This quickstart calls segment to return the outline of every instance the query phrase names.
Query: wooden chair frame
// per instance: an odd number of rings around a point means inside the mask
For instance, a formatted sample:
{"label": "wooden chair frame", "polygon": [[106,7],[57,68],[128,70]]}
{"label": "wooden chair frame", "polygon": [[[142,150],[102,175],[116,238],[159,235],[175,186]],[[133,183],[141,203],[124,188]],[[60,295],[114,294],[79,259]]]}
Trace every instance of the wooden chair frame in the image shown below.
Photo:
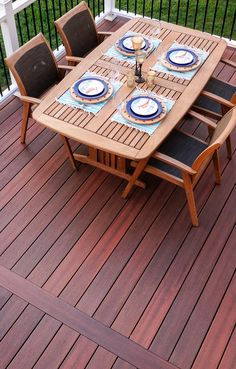
{"label": "wooden chair frame", "polygon": [[[201,95],[206,97],[214,101],[220,105],[221,107],[222,114],[221,115],[211,111],[212,110],[205,109],[195,105],[193,106],[194,110],[195,110],[211,118],[218,120],[229,110],[235,106],[236,104],[236,92],[233,94],[230,100],[225,99],[222,97],[206,90],[203,90],[201,94]],[[232,157],[231,140],[230,136],[229,136],[226,141],[227,149],[227,155],[230,160]],[[230,66],[236,69],[236,63],[228,59],[222,58],[221,61],[225,64]],[[211,134],[210,130],[208,134]]]}
{"label": "wooden chair frame", "polygon": [[[31,117],[32,109],[43,101],[45,95],[39,98],[32,97],[27,95],[26,88],[22,80],[15,67],[16,62],[29,50],[38,45],[43,44],[47,45],[49,51],[55,63],[58,75],[58,82],[62,79],[66,70],[70,70],[74,67],[63,65],[58,65],[54,55],[48,43],[42,33],[40,33],[21,47],[9,57],[5,59],[5,61],[13,75],[17,84],[19,89],[19,93],[14,94],[22,101],[23,105],[23,115],[21,127],[21,143],[24,144],[25,142],[26,135],[29,117]],[[68,139],[62,136],[63,142],[66,148],[67,153],[69,154],[69,158],[73,167],[76,168],[75,163],[69,144]],[[50,91],[51,87],[48,88],[50,89],[44,92]]]}
{"label": "wooden chair frame", "polygon": [[100,44],[105,38],[105,37],[109,36],[113,33],[111,32],[107,32],[97,31],[96,24],[90,9],[85,1],[80,2],[80,3],[65,14],[54,22],[57,30],[61,37],[66,51],[66,58],[68,62],[72,65],[78,64],[84,58],[77,56],[73,55],[73,54],[70,42],[65,33],[63,29],[66,23],[78,13],[84,10],[88,11],[93,21],[94,26],[94,30],[96,33],[97,39],[97,43]]}
{"label": "wooden chair frame", "polygon": [[[216,125],[213,121],[197,112],[191,110],[187,113],[191,116],[201,120],[204,123],[212,130],[214,130],[209,146],[195,159],[191,167],[169,156],[157,151],[153,153],[150,157],[143,160],[138,163],[136,162],[131,162],[131,165],[136,168],[133,175],[124,192],[122,197],[126,197],[129,193],[140,174],[144,171],[157,176],[185,189],[186,195],[192,223],[195,227],[199,225],[195,200],[193,190],[199,179],[211,160],[213,159],[214,168],[216,183],[220,185],[221,179],[219,160],[219,155],[218,151],[222,144],[229,136],[236,124],[236,107],[234,107],[224,115],[224,117]],[[181,178],[166,172],[150,165],[148,162],[151,157],[157,160],[159,160],[177,169],[181,172]],[[191,135],[190,136],[197,140],[202,141]]]}

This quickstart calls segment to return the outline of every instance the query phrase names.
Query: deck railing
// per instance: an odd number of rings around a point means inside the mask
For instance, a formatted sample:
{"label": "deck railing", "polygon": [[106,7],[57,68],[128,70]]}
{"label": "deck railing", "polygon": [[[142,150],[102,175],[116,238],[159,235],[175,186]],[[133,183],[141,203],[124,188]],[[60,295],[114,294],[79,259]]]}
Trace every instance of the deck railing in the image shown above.
{"label": "deck railing", "polygon": [[[78,4],[82,0],[17,0],[13,1],[9,0],[0,0],[0,23],[1,27],[0,34],[0,99],[8,95],[10,91],[14,90],[14,81],[9,72],[7,67],[4,62],[4,58],[9,55],[20,46],[25,43],[41,31],[45,35],[56,55],[60,54],[61,46],[61,41],[54,26],[54,21],[62,15]],[[87,2],[97,22],[97,23],[104,18],[103,17],[111,12],[112,1],[91,0]]]}
{"label": "deck railing", "polygon": [[236,0],[153,0],[142,0],[144,1],[136,0],[117,0],[116,3],[117,10],[149,17],[156,18],[169,22],[186,26],[190,28],[194,28],[229,39],[236,39]]}
{"label": "deck railing", "polygon": [[[232,40],[236,40],[236,0],[207,0],[203,1],[199,0],[141,0],[88,0],[88,4],[97,22],[106,16],[120,14],[130,17],[137,15],[148,17],[155,18],[201,30]],[[1,27],[0,36],[0,99],[8,95],[14,88],[14,83],[4,62],[4,58],[35,35],[40,32],[44,33],[56,55],[61,52],[61,41],[57,34],[54,25],[54,20],[58,18],[80,2],[81,0],[0,0],[0,23]]]}

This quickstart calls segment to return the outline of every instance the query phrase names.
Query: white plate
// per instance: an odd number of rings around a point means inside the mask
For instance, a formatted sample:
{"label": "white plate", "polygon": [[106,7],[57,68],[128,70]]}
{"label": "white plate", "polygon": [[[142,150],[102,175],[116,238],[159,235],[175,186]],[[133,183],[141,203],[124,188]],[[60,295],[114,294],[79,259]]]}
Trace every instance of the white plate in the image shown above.
{"label": "white plate", "polygon": [[[135,36],[131,36],[126,38],[123,40],[123,45],[126,49],[127,48],[131,50],[134,50],[132,42],[132,38]],[[146,43],[144,39],[141,47],[142,48],[144,48],[146,45]]]}
{"label": "white plate", "polygon": [[158,107],[157,103],[153,100],[148,98],[141,97],[136,99],[131,103],[131,108],[134,113],[143,116],[148,116],[156,113],[158,109]]}
{"label": "white plate", "polygon": [[181,50],[178,50],[174,51],[169,54],[169,58],[173,63],[180,64],[187,64],[192,62],[193,60],[193,56],[190,52],[186,50],[187,51]]}
{"label": "white plate", "polygon": [[104,85],[101,81],[94,79],[88,79],[90,80],[85,80],[80,83],[78,87],[79,91],[80,92],[85,95],[90,96],[95,96],[101,93],[104,89]]}

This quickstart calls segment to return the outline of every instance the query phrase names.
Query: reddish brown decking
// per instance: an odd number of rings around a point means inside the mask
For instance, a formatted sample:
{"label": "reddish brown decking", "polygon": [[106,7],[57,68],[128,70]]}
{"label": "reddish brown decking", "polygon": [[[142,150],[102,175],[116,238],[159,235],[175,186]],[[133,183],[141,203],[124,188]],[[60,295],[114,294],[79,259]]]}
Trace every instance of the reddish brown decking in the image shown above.
{"label": "reddish brown decking", "polygon": [[[236,150],[236,131],[233,135],[234,158],[228,163],[224,147],[221,153],[222,171],[222,186],[215,186],[212,167],[208,168],[196,189],[197,204],[200,214],[200,228],[192,228],[183,191],[168,183],[149,176],[144,177],[148,185],[146,191],[136,188],[129,200],[123,200],[120,196],[125,183],[120,179],[86,165],[80,165],[78,172],[73,172],[63,150],[62,144],[58,136],[32,121],[27,136],[27,146],[20,145],[19,138],[22,109],[18,101],[14,99],[0,110],[1,141],[0,150],[1,185],[0,286],[0,368],[86,369],[130,369],[135,367],[157,369],[236,369],[236,278],[235,274],[236,258]],[[236,72],[231,68],[220,65],[215,72],[218,77],[236,84]],[[205,127],[191,120],[184,123],[186,129],[202,136],[207,135]],[[224,55],[236,61],[236,52],[229,48]],[[116,19],[111,25],[113,29],[122,25],[122,20]],[[102,29],[110,30],[105,22]]]}

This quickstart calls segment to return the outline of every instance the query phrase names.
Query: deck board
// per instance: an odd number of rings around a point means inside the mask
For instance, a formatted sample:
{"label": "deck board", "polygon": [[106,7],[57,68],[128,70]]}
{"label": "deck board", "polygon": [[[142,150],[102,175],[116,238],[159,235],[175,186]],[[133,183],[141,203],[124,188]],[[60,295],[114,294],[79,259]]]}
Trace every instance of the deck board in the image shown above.
{"label": "deck board", "polygon": [[[236,216],[235,212],[236,194],[236,132],[232,134],[233,148],[233,161],[228,161],[225,147],[221,149],[222,186],[215,186],[212,167],[208,167],[195,190],[200,222],[200,228],[191,227],[185,196],[181,189],[145,174],[146,190],[136,188],[128,200],[121,199],[121,194],[125,184],[121,179],[81,163],[76,173],[72,170],[59,137],[31,120],[25,146],[19,142],[22,107],[15,97],[0,107],[0,165],[1,171],[0,274],[0,315],[0,368],[17,369],[29,368],[52,369],[135,369],[135,367],[157,369],[171,368],[194,369],[234,369],[236,364],[235,346],[236,338],[235,289],[236,285],[235,268]],[[72,321],[80,312],[84,313],[97,328],[101,322],[104,336],[100,337],[96,328],[94,332],[94,342],[79,332],[78,325],[72,326]],[[213,75],[236,85],[236,71],[219,63]],[[207,129],[194,119],[186,119],[182,126],[189,132],[193,132],[201,138],[207,138]],[[115,31],[125,22],[125,18],[117,18],[113,22],[103,21],[100,26],[100,30]],[[116,344],[117,332],[123,343],[128,336],[131,349]],[[227,47],[225,57],[236,60],[236,50]],[[140,363],[136,364],[135,350],[142,353]],[[85,150],[77,143],[72,143],[74,150]],[[18,287],[11,286],[14,279],[20,283]],[[151,367],[152,360],[160,364]]]}

